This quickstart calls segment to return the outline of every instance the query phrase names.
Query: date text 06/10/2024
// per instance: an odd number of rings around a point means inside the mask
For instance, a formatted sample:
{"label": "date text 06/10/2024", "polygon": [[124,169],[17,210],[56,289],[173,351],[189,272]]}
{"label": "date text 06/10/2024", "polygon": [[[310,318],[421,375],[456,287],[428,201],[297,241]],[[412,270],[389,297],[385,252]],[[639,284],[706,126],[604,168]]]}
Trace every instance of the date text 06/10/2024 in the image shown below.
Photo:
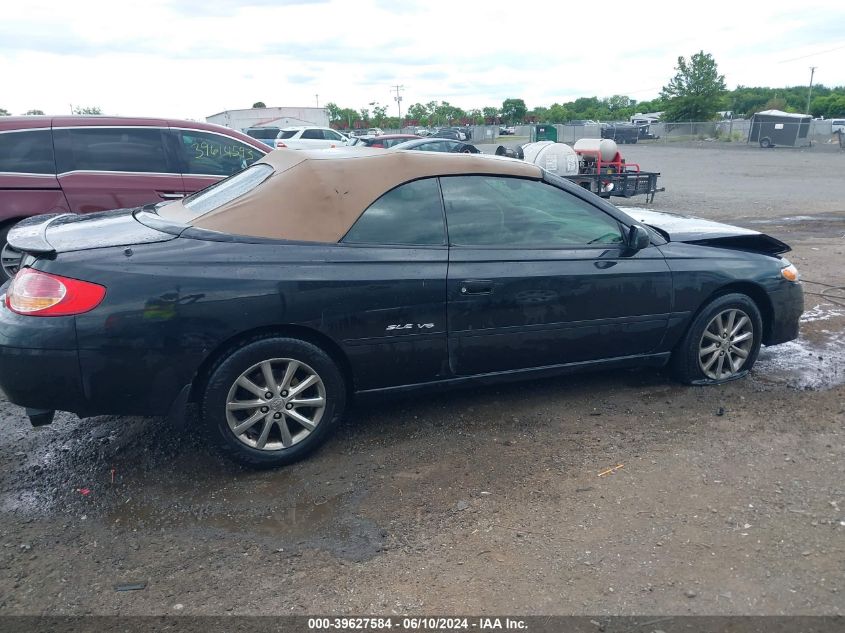
{"label": "date text 06/10/2024", "polygon": [[482,617],[476,618],[422,617],[404,617],[400,618],[386,617],[341,617],[339,618],[308,618],[308,629],[312,631],[389,630],[393,629],[409,631],[441,631],[464,630],[490,631],[499,630],[528,630],[525,621],[517,618]]}

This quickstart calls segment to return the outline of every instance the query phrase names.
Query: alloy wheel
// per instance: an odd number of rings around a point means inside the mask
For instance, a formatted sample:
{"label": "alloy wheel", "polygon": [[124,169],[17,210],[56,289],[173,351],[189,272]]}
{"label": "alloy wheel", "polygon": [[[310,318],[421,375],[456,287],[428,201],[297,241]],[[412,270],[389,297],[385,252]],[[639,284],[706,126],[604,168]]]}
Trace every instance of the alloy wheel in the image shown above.
{"label": "alloy wheel", "polygon": [[316,371],[306,364],[294,359],[283,358],[266,360],[252,366],[241,374],[229,389],[226,402],[226,419],[230,429],[238,440],[251,448],[267,451],[281,451],[296,445],[315,431],[323,416],[326,406],[326,391],[323,381]]}
{"label": "alloy wheel", "polygon": [[707,377],[714,380],[724,380],[732,377],[741,371],[749,356],[754,344],[754,334],[752,321],[746,313],[738,309],[729,309],[721,312],[712,318],[703,332],[699,345],[699,366]]}

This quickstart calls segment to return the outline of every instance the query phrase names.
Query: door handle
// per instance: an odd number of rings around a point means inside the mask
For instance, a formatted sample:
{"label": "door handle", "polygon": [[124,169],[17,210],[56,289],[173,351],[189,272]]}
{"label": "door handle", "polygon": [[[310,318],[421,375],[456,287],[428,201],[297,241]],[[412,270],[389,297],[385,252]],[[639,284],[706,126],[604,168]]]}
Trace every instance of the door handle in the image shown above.
{"label": "door handle", "polygon": [[480,295],[489,295],[493,293],[493,280],[465,280],[460,283],[460,292],[461,296]]}
{"label": "door handle", "polygon": [[595,267],[602,269],[607,269],[615,266],[618,262],[611,260],[599,260],[594,262]]}
{"label": "door handle", "polygon": [[186,196],[184,193],[175,192],[167,191],[158,191],[157,194],[163,199],[180,199]]}

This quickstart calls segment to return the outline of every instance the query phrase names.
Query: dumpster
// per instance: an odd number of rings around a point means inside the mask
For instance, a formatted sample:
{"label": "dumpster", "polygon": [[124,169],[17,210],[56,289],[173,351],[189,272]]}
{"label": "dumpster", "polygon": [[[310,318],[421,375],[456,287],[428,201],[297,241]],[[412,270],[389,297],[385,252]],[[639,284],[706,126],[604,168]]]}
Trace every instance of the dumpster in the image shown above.
{"label": "dumpster", "polygon": [[557,142],[558,138],[557,130],[554,125],[547,124],[542,125],[537,125],[532,127],[531,132],[531,139],[533,142],[544,141],[548,141]]}

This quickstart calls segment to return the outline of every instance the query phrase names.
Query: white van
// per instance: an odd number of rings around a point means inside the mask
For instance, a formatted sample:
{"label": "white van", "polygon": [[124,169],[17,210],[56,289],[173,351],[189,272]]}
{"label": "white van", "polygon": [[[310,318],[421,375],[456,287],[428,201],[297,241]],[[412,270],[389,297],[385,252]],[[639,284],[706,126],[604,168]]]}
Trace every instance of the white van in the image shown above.
{"label": "white van", "polygon": [[845,119],[831,119],[832,130],[833,135],[838,132],[844,134],[845,134]]}

